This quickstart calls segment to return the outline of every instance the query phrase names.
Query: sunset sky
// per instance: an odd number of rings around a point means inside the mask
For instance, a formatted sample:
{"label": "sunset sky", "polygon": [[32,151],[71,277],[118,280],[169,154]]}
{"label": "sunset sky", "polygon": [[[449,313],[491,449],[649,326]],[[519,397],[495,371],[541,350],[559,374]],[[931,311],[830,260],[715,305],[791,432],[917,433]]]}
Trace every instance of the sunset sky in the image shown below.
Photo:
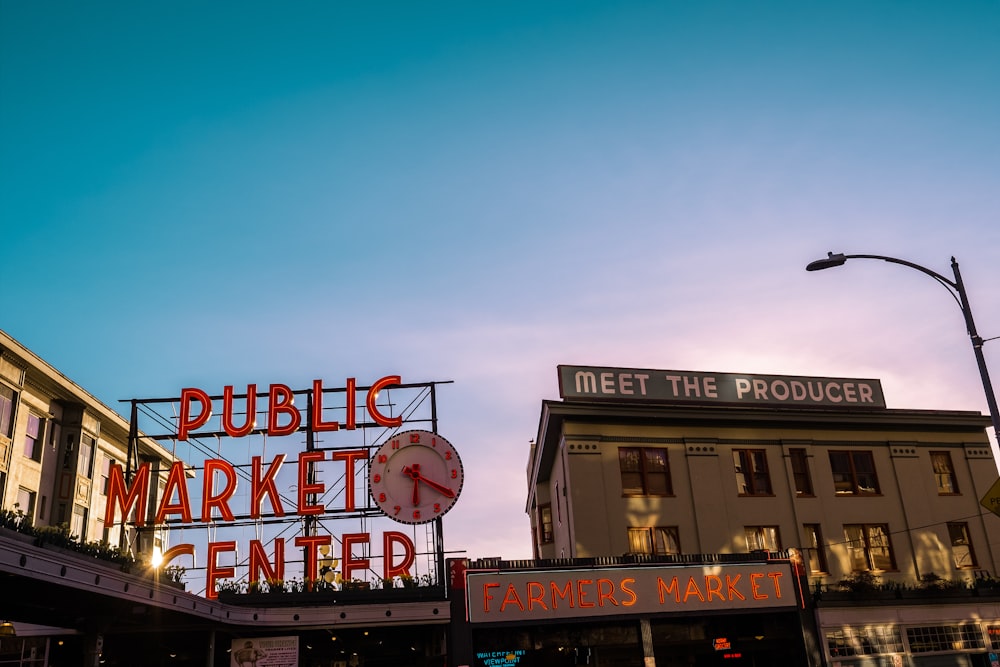
{"label": "sunset sky", "polygon": [[[902,267],[864,260],[813,275],[803,267],[829,251],[892,255],[950,276],[950,256],[959,259],[982,337],[1000,336],[1000,5],[996,1],[688,2],[31,2],[0,0],[0,327],[115,410],[120,399],[177,396],[185,386],[220,394],[224,385],[284,383],[297,388],[399,374],[407,382],[453,380],[439,391],[440,432],[461,450],[466,472],[464,496],[445,520],[446,548],[477,556],[530,557],[524,469],[544,398],[558,398],[556,364],[882,379],[889,408],[986,410],[984,393],[959,308],[933,279]],[[984,348],[1000,383],[1000,340]]]}

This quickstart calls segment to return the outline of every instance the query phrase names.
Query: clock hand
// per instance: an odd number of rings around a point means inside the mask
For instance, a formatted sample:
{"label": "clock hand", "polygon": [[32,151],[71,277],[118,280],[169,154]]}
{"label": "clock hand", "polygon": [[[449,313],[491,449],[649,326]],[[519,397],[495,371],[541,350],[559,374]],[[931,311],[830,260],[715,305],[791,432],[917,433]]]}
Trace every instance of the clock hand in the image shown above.
{"label": "clock hand", "polygon": [[[425,477],[421,474],[417,465],[412,468],[406,465],[401,471],[406,474],[414,480],[416,489],[419,482],[423,482],[446,497],[451,498],[455,498],[455,492],[449,488]],[[417,494],[415,490],[414,495],[415,499]]]}

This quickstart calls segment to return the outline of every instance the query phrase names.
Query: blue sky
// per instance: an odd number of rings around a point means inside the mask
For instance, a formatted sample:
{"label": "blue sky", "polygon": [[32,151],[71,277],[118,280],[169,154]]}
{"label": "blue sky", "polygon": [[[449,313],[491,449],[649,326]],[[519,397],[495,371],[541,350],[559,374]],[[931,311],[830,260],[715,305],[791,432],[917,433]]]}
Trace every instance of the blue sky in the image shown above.
{"label": "blue sky", "polygon": [[[3,329],[112,407],[124,398],[178,395],[181,388],[281,382],[303,389],[314,379],[370,381],[397,372],[407,381],[454,380],[440,395],[441,432],[463,450],[467,490],[446,523],[447,547],[478,555],[529,556],[524,466],[543,398],[555,398],[557,363],[882,378],[890,408],[987,409],[960,314],[944,291],[916,272],[871,261],[812,275],[802,268],[829,250],[899,256],[948,274],[951,254],[960,259],[983,337],[1000,336],[1000,224],[1000,2],[842,2],[122,3],[0,2],[0,199]],[[985,348],[994,370],[1000,341]]]}

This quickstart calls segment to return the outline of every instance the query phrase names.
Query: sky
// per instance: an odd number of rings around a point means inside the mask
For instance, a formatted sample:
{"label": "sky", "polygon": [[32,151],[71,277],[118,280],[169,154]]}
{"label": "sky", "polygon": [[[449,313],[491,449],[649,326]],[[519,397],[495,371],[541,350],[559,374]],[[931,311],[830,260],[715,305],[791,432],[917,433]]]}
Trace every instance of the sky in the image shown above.
{"label": "sky", "polygon": [[[958,258],[981,336],[1000,336],[1000,2],[782,1],[530,2],[31,2],[0,0],[0,327],[112,408],[125,411],[121,399],[178,396],[185,386],[220,394],[224,385],[284,383],[296,389],[399,374],[405,382],[454,381],[438,390],[439,431],[461,451],[466,474],[462,497],[445,519],[446,548],[470,556],[531,557],[525,470],[543,399],[558,399],[557,364],[881,379],[889,408],[988,410],[959,307],[933,279],[904,267],[860,259],[834,270],[807,274],[804,265],[831,252],[897,256],[951,277],[950,257]],[[1000,375],[1000,340],[984,347],[991,371]]]}

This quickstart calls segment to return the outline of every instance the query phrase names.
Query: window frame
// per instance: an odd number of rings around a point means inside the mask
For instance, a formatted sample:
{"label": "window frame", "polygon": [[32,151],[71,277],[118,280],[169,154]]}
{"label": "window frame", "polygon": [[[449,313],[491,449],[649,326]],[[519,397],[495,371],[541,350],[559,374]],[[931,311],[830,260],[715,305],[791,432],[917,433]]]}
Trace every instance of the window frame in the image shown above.
{"label": "window frame", "polygon": [[[780,534],[780,527],[776,525],[751,525],[749,526],[744,526],[744,535],[748,553],[756,551],[777,552],[782,550],[782,542]],[[755,541],[758,546],[755,547],[750,544],[751,536]],[[773,544],[767,544],[772,541],[770,538],[773,538]]]}
{"label": "window frame", "polygon": [[9,440],[13,438],[19,396],[18,391],[5,384],[0,383],[0,435],[7,437]]}
{"label": "window frame", "polygon": [[[774,495],[767,457],[767,450],[760,448],[734,448],[732,452],[733,456],[734,472],[736,476],[737,489],[739,497],[747,497],[758,496],[773,497]],[[762,476],[766,486],[766,490],[758,490],[758,476]],[[763,463],[763,470],[759,470],[756,465],[759,461]],[[761,455],[758,460],[754,455]],[[749,473],[743,470],[749,469]]]}
{"label": "window frame", "polygon": [[[898,571],[891,535],[888,524],[871,523],[863,524],[844,524],[844,530],[845,546],[848,552],[848,559],[852,572],[877,572],[881,571],[892,572]],[[887,554],[889,567],[878,567],[875,558],[872,536],[873,529],[880,530],[885,540],[885,545],[875,545],[880,549],[884,548]],[[855,567],[856,555],[858,548],[854,546],[855,540],[849,533],[849,529],[860,529],[861,542],[860,547],[860,555],[864,558],[867,568],[862,570]]]}
{"label": "window frame", "polygon": [[[678,526],[655,526],[651,527],[627,527],[628,553],[636,555],[678,555],[682,553],[680,543]],[[641,537],[644,544],[649,546],[649,550],[635,550],[632,546],[636,543],[632,536]],[[666,546],[672,542],[676,546],[676,551],[672,551]],[[665,548],[660,548],[661,543]]]}
{"label": "window frame", "polygon": [[822,535],[822,528],[821,524],[815,523],[807,523],[803,525],[803,530],[806,536],[807,548],[807,561],[810,574],[829,574],[829,569],[825,549],[825,544]]}
{"label": "window frame", "polygon": [[789,456],[792,470],[796,496],[801,497],[814,497],[815,494],[808,462],[808,454],[806,448],[789,448]]}
{"label": "window frame", "polygon": [[[877,496],[882,495],[876,467],[874,453],[870,450],[828,450],[830,464],[834,485],[835,496]],[[874,491],[868,491],[859,483],[858,460],[864,458],[871,463],[871,476],[874,483]],[[837,489],[837,475],[849,475],[851,487],[851,491],[841,491]],[[834,466],[834,456],[847,456],[848,470],[841,470]],[[866,470],[860,474],[866,474]]]}
{"label": "window frame", "polygon": [[[965,569],[976,569],[979,567],[967,521],[966,522],[947,522],[946,527],[949,534],[949,539],[952,550],[952,561],[955,568],[960,570]],[[969,561],[967,564],[959,564],[960,556],[956,553],[956,547],[966,547]],[[960,529],[965,540],[964,544],[956,540],[956,534],[955,529]]]}
{"label": "window frame", "polygon": [[[930,451],[932,469],[934,476],[937,490],[939,496],[946,495],[961,495],[954,466],[949,451]],[[939,471],[938,460],[946,463],[947,470]],[[950,484],[950,490],[946,489],[947,484],[942,484],[943,479],[947,479]]]}
{"label": "window frame", "polygon": [[[25,427],[25,439],[23,444],[22,453],[24,457],[36,462],[40,462],[44,439],[46,424],[46,419],[35,413],[29,410],[27,421]],[[32,419],[36,422],[36,427],[33,436],[31,432]],[[29,451],[29,442],[31,447]]]}
{"label": "window frame", "polygon": [[[668,449],[659,447],[619,447],[618,451],[620,479],[623,497],[674,497]],[[657,453],[662,454],[663,470],[650,469],[649,462],[651,455],[655,457]],[[662,475],[664,491],[653,492],[651,480]],[[629,463],[628,456],[632,452],[637,456],[638,470],[634,469],[634,464]],[[638,475],[639,485],[626,483],[626,475],[634,476]],[[638,493],[632,489],[639,489]]]}
{"label": "window frame", "polygon": [[[554,528],[552,511],[552,507],[551,503],[546,503],[538,505],[538,535],[540,544],[550,544],[554,542]],[[548,520],[546,521],[546,512]]]}

